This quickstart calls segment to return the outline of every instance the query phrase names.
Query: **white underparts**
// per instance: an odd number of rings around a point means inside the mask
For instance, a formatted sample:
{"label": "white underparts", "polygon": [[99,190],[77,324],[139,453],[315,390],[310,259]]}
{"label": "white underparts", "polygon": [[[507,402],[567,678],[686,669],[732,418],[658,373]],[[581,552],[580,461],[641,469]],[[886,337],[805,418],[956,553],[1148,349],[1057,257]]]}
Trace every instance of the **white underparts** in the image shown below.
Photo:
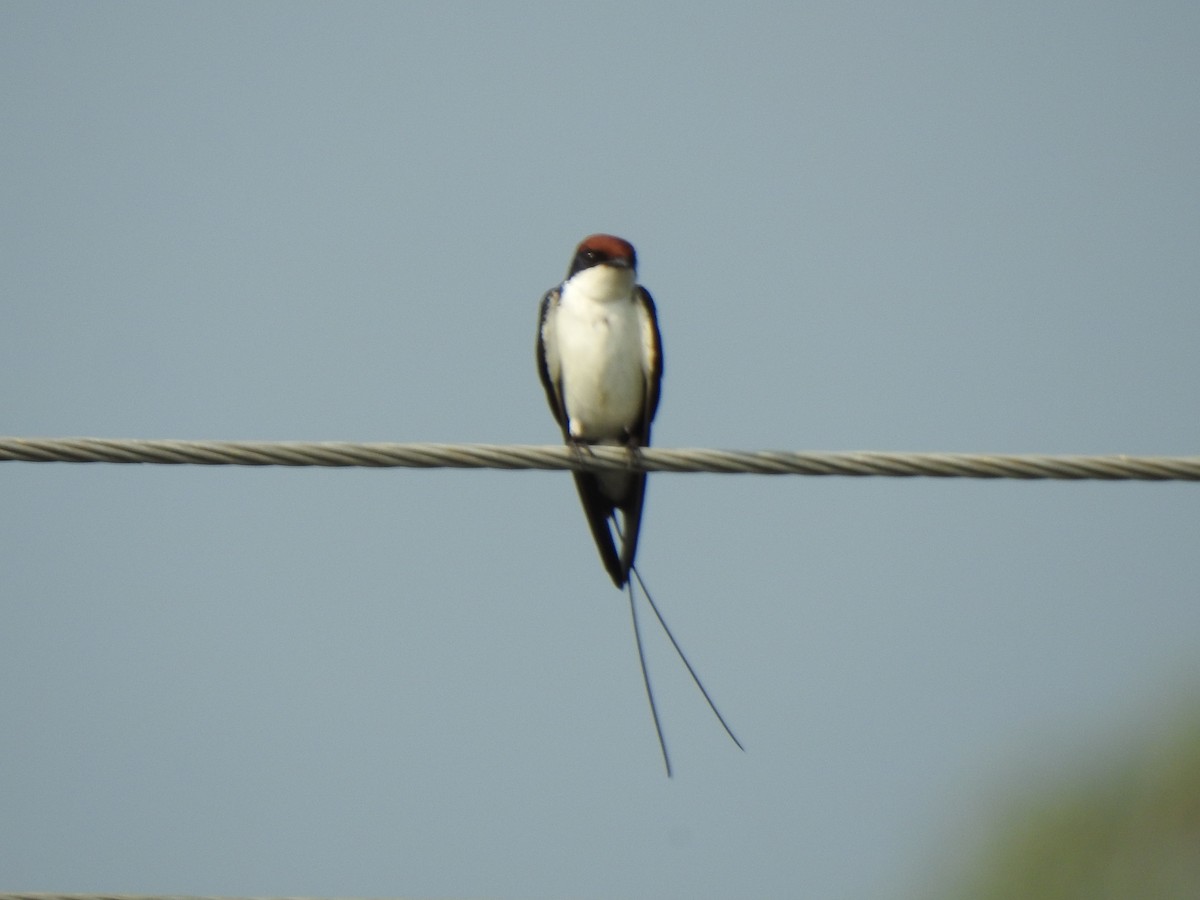
{"label": "white underparts", "polygon": [[634,277],[632,271],[600,265],[578,273],[564,285],[554,324],[563,395],[570,435],[578,440],[596,443],[617,443],[638,426],[643,413],[648,368],[643,341],[646,314],[634,294]]}

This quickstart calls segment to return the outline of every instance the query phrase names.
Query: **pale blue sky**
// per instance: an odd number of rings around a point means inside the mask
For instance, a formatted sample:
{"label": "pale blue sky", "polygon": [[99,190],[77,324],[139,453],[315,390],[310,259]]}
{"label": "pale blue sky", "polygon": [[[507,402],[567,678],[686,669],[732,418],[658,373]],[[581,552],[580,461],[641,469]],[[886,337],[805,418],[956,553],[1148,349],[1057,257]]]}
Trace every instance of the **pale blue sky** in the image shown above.
{"label": "pale blue sky", "polygon": [[[5,4],[0,7],[0,434],[110,437],[551,443],[558,440],[532,361],[536,307],[585,233],[609,230],[633,241],[659,310],[668,367],[655,437],[659,446],[1179,454],[1199,451],[1200,8],[1193,3],[1016,4],[882,4]],[[460,897],[904,897],[961,860],[1009,787],[1031,774],[1085,769],[1193,701],[1200,683],[1200,494],[1189,484],[1044,484],[659,475],[651,478],[639,560],[649,585],[748,752],[729,746],[660,634],[650,632],[648,652],[677,778],[663,777],[624,603],[603,572],[566,473],[268,470],[8,464],[0,466],[0,886],[8,890]]]}

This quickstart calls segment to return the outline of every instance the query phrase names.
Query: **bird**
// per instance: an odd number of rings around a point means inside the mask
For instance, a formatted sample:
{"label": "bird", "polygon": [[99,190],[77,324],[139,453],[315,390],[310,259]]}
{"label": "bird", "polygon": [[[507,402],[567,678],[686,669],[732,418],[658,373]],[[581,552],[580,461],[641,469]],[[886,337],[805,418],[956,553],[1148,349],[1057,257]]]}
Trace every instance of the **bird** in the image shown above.
{"label": "bird", "polygon": [[[613,235],[593,234],[579,243],[564,282],[546,293],[541,304],[537,348],[539,374],[551,408],[567,444],[578,449],[594,444],[623,446],[635,451],[650,444],[651,424],[658,407],[663,370],[663,354],[655,304],[648,290],[637,283],[637,252],[629,242]],[[574,481],[605,569],[618,589],[625,587],[635,559],[646,486],[645,472],[574,472]],[[622,514],[619,551],[608,524],[617,509]]]}
{"label": "bird", "polygon": [[[585,237],[576,247],[564,281],[544,294],[540,305],[536,349],[538,371],[551,411],[561,430],[564,442],[582,455],[592,445],[625,447],[634,459],[639,450],[650,445],[652,423],[658,408],[664,369],[662,343],[655,304],[649,291],[638,283],[636,250],[630,242],[614,235],[599,233]],[[635,561],[646,491],[646,472],[633,470],[595,472],[573,471],[574,481],[603,566],[617,588],[627,590],[643,679],[668,778],[672,769],[645,660],[633,589],[632,575],[700,691],[728,735],[740,749],[744,748],[718,711],[645,586]]]}

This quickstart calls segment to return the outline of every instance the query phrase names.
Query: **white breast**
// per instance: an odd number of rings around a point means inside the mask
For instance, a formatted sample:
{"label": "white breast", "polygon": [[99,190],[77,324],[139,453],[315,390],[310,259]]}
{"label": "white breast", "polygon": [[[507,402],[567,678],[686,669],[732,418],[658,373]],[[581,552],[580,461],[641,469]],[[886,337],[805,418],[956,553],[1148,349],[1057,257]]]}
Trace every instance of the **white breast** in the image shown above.
{"label": "white breast", "polygon": [[643,311],[634,298],[632,272],[598,265],[580,272],[564,285],[556,317],[555,326],[564,400],[572,437],[595,442],[614,441],[636,426],[641,417],[645,400],[646,367],[643,340]]}

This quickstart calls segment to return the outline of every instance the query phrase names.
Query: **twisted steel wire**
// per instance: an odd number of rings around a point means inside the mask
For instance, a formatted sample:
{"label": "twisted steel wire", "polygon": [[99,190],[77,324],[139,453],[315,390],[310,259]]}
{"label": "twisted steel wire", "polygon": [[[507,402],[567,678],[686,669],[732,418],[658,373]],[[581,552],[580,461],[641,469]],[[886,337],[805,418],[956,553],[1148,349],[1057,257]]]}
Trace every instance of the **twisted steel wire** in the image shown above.
{"label": "twisted steel wire", "polygon": [[721,450],[644,448],[633,454],[620,447],[571,448],[567,446],[409,443],[205,441],[74,438],[0,438],[0,461],[121,463],[272,466],[458,468],[572,470],[637,470],[651,472],[790,475],[817,475],[1013,479],[1200,481],[1200,456],[1164,456],[850,452],[726,451]]}

